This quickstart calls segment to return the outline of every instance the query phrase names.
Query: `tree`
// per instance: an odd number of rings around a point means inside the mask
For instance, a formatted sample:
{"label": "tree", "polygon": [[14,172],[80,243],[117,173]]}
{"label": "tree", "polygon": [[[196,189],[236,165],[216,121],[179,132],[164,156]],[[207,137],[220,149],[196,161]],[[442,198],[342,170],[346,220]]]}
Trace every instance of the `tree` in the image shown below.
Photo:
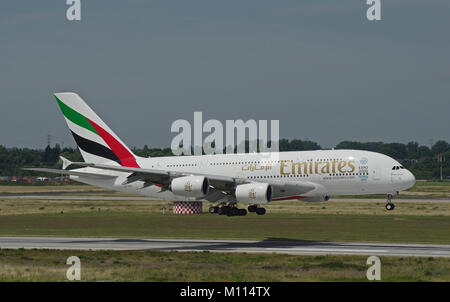
{"label": "tree", "polygon": [[289,150],[290,148],[290,144],[288,139],[280,139],[279,142],[279,149],[281,152],[286,151],[291,151]]}
{"label": "tree", "polygon": [[407,155],[407,150],[405,145],[404,144],[396,143],[390,143],[388,144],[383,144],[378,147],[377,152],[384,154],[398,160],[399,159],[405,159]]}
{"label": "tree", "polygon": [[419,157],[419,144],[416,142],[409,142],[406,147],[407,151],[407,155],[408,159],[418,159]]}
{"label": "tree", "polygon": [[444,153],[450,150],[450,146],[446,141],[440,140],[433,145],[431,150],[433,155],[437,155],[439,154]]}
{"label": "tree", "polygon": [[420,146],[418,149],[418,154],[419,158],[423,158],[426,157],[431,156],[431,152],[430,148],[429,148],[426,146]]}

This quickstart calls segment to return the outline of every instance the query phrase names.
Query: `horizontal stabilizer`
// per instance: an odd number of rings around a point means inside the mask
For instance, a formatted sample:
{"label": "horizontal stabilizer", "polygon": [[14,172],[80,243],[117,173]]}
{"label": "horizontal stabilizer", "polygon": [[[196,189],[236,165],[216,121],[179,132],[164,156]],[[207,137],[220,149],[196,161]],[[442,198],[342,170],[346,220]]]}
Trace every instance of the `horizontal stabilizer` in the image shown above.
{"label": "horizontal stabilizer", "polygon": [[62,156],[60,156],[60,160],[61,159],[63,164],[62,167],[65,171],[72,163],[71,161],[67,159]]}
{"label": "horizontal stabilizer", "polygon": [[50,168],[23,168],[23,170],[34,171],[39,172],[52,173],[66,175],[71,175],[84,177],[97,178],[103,178],[101,179],[110,178],[116,178],[117,176],[102,174],[85,172],[81,172],[72,170],[48,169]]}

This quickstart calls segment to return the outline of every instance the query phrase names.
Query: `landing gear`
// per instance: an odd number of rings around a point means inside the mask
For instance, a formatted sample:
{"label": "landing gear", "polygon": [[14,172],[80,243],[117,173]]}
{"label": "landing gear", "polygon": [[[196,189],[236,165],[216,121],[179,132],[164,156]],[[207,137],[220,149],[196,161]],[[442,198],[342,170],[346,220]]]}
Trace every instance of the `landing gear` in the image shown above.
{"label": "landing gear", "polygon": [[219,209],[219,207],[217,206],[213,206],[209,208],[209,213],[213,214],[218,213]]}
{"label": "landing gear", "polygon": [[227,216],[231,217],[232,216],[238,216],[238,209],[235,207],[231,207],[231,209],[227,212]]}
{"label": "landing gear", "polygon": [[230,207],[232,208],[228,211],[227,216],[245,216],[247,214],[247,210],[243,209],[239,209],[236,207]]}
{"label": "landing gear", "polygon": [[257,208],[257,206],[255,205],[251,205],[249,206],[248,207],[248,211],[251,212],[251,213],[256,212]]}
{"label": "landing gear", "polygon": [[266,212],[265,208],[257,208],[256,210],[256,214],[259,215],[264,215]]}
{"label": "landing gear", "polygon": [[[247,214],[247,210],[243,209],[237,208],[236,203],[232,203],[228,204],[222,203],[221,205],[215,206],[211,206],[209,209],[209,213],[211,214],[226,215],[231,217],[232,216],[246,216]],[[258,205],[250,205],[249,207],[248,205],[248,212],[256,213],[258,215],[263,215],[266,213],[266,209],[261,207],[258,207]]]}
{"label": "landing gear", "polygon": [[395,205],[392,202],[393,195],[391,194],[387,194],[387,203],[385,207],[386,207],[386,210],[390,211],[395,209]]}
{"label": "landing gear", "polygon": [[238,216],[246,216],[247,214],[247,210],[243,209],[239,209],[238,212]]}
{"label": "landing gear", "polygon": [[210,207],[209,211],[211,214],[215,214],[231,216],[246,216],[247,214],[247,210],[237,208],[235,204],[232,204],[228,205],[224,204],[220,206]]}
{"label": "landing gear", "polygon": [[231,206],[224,205],[220,207],[219,208],[217,212],[220,215],[228,215],[228,214],[231,210]]}
{"label": "landing gear", "polygon": [[251,205],[248,207],[248,211],[251,212],[256,212],[257,215],[264,215],[266,212],[265,208],[258,207],[257,205]]}
{"label": "landing gear", "polygon": [[391,203],[387,203],[385,207],[386,207],[386,210],[390,211],[395,209],[395,205]]}

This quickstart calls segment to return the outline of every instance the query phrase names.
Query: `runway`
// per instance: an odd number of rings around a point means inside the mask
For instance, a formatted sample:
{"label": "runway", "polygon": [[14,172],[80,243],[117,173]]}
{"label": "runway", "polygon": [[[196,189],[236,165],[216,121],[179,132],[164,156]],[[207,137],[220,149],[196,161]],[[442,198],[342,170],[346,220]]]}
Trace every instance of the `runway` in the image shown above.
{"label": "runway", "polygon": [[50,237],[0,237],[0,249],[54,249],[77,250],[148,250],[171,251],[198,251],[221,252],[262,253],[274,253],[298,255],[324,255],[329,254],[344,255],[372,255],[381,256],[450,257],[450,245],[397,244],[369,243],[320,242],[312,241],[287,241],[269,240],[259,241],[225,240],[190,240],[168,239],[130,239],[108,238],[84,238]]}

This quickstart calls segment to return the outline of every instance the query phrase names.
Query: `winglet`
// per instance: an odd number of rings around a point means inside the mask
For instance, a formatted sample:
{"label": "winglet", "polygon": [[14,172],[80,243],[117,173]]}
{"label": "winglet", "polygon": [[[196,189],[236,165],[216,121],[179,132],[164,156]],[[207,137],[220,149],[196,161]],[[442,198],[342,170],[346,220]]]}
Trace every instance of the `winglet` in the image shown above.
{"label": "winglet", "polygon": [[62,156],[60,156],[60,158],[62,161],[63,162],[62,167],[63,170],[67,170],[65,169],[70,166],[72,163],[71,161],[67,159]]}

